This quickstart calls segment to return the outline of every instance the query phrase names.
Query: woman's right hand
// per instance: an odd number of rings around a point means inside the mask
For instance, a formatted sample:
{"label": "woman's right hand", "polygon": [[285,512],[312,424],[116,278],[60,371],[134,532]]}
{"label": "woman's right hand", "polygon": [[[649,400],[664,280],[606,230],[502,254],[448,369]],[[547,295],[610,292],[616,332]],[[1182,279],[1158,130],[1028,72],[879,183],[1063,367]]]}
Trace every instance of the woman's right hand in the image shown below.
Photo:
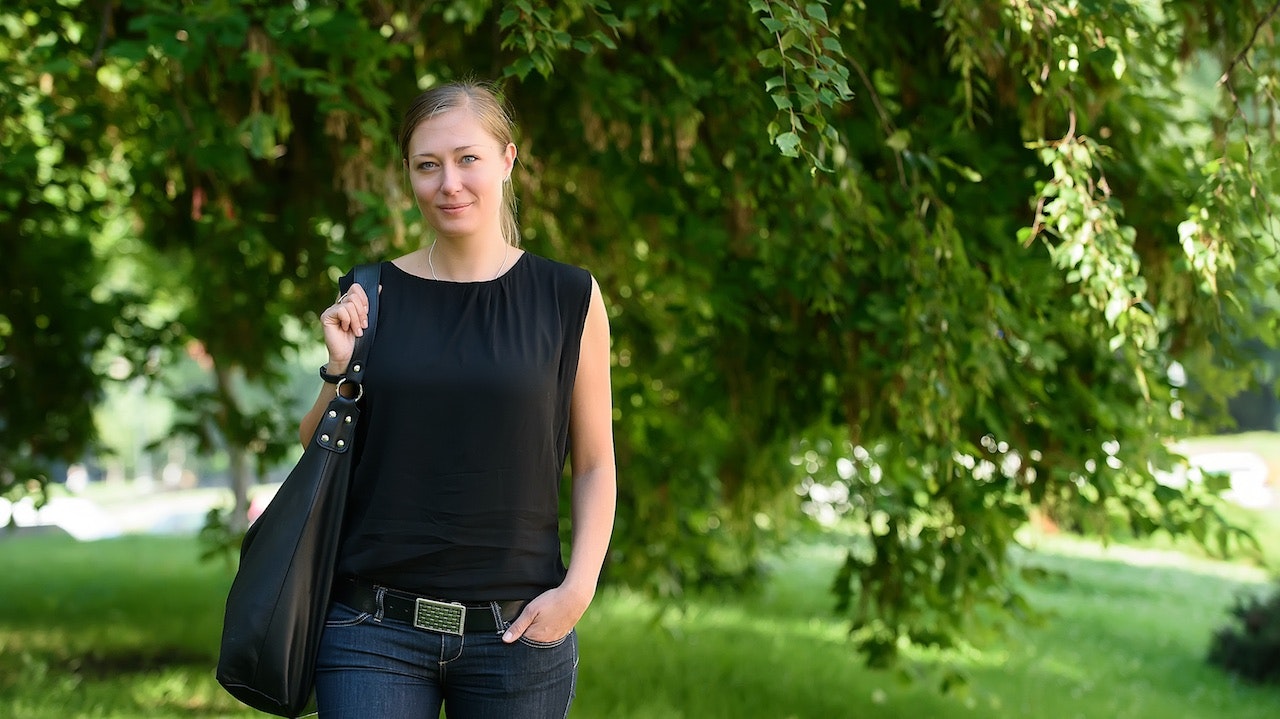
{"label": "woman's right hand", "polygon": [[359,284],[352,284],[349,290],[337,298],[334,304],[325,309],[320,316],[329,358],[327,371],[332,374],[340,374],[345,372],[354,350],[356,338],[362,336],[364,329],[368,327],[368,296]]}

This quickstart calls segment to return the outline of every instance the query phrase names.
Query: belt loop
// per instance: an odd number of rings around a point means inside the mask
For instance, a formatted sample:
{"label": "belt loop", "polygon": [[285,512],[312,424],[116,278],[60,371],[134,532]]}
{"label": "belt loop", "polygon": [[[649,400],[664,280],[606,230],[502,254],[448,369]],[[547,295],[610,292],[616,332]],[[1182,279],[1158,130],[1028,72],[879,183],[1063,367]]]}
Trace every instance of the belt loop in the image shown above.
{"label": "belt loop", "polygon": [[375,595],[375,605],[376,607],[374,619],[378,622],[382,622],[385,614],[384,600],[386,592],[386,588],[377,584]]}
{"label": "belt loop", "polygon": [[504,631],[509,627],[502,616],[502,612],[500,604],[498,601],[489,601],[489,607],[494,619],[495,625],[500,628],[500,631]]}

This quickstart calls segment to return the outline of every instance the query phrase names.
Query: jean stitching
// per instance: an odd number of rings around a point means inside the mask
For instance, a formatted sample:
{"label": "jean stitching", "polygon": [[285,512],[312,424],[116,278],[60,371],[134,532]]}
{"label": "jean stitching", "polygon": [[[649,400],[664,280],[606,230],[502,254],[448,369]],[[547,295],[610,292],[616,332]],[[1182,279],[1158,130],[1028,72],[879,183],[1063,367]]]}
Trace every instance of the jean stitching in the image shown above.
{"label": "jean stitching", "polygon": [[[579,656],[576,643],[571,644],[573,652],[573,669],[571,675],[569,692],[564,711],[563,719],[567,719],[574,698],[576,694],[576,683],[578,675]],[[569,635],[573,635],[573,630],[571,630]]]}
{"label": "jean stitching", "polygon": [[503,618],[501,608],[499,602],[492,600],[489,604],[490,610],[493,617],[496,629],[495,635],[500,635],[505,632],[509,625]]}
{"label": "jean stitching", "polygon": [[444,682],[444,673],[448,664],[461,658],[464,652],[466,642],[465,635],[453,635],[453,639],[457,640],[457,650],[451,657],[445,658],[445,652],[449,645],[450,635],[439,634],[441,647],[439,664],[441,672],[441,681]]}
{"label": "jean stitching", "polygon": [[357,615],[351,619],[337,620],[326,618],[325,622],[325,626],[334,628],[353,627],[362,623],[371,616],[369,613],[359,611],[359,610],[342,605]]}
{"label": "jean stitching", "polygon": [[568,639],[570,635],[567,634],[556,641],[546,642],[530,639],[523,635],[518,640],[531,647],[539,649],[551,649],[556,648],[564,644]]}

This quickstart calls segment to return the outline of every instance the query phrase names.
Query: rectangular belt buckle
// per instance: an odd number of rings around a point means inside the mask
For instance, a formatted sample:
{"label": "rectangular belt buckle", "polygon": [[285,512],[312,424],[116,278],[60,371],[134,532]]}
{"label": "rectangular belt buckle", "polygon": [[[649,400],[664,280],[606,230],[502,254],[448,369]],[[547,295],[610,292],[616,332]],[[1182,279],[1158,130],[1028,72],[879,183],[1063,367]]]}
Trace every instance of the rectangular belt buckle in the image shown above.
{"label": "rectangular belt buckle", "polygon": [[458,635],[462,635],[465,624],[466,607],[460,603],[453,603],[436,601],[424,598],[416,598],[413,624],[414,628]]}

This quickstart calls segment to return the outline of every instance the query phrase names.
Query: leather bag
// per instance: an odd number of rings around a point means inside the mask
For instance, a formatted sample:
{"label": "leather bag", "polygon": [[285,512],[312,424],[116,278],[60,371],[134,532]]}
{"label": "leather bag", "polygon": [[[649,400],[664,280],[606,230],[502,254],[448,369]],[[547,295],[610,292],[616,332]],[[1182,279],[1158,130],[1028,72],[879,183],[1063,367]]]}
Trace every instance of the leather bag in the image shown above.
{"label": "leather bag", "polygon": [[317,654],[327,612],[350,477],[361,388],[353,398],[344,397],[340,388],[348,382],[359,389],[376,326],[380,265],[358,265],[353,276],[369,297],[369,326],[357,340],[348,369],[304,453],[259,518],[250,527],[242,543],[240,563],[227,598],[216,677],[219,683],[237,700],[260,711],[283,717],[299,717],[311,704]]}

